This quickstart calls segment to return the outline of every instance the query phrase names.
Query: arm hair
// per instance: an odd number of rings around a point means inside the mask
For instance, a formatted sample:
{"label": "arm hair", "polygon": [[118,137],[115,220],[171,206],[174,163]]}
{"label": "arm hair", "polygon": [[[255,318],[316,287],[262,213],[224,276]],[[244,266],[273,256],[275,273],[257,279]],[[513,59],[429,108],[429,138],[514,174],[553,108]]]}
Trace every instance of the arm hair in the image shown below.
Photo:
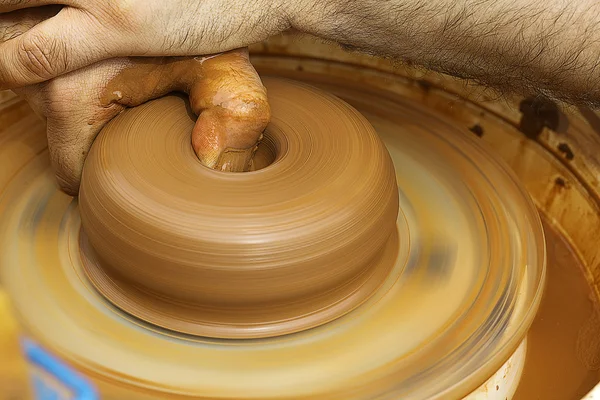
{"label": "arm hair", "polygon": [[294,14],[302,16],[291,22],[295,28],[339,43],[345,47],[407,62],[440,72],[475,81],[502,91],[526,94],[538,94],[577,104],[600,106],[600,3],[596,0],[335,0],[328,2],[317,0],[306,9],[300,9]]}

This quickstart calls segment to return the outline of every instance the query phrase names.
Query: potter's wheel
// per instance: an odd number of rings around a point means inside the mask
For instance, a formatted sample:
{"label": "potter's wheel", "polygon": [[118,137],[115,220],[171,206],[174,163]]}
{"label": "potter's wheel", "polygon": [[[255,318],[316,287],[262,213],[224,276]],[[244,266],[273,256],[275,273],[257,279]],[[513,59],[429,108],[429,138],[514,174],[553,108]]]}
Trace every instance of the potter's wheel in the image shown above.
{"label": "potter's wheel", "polygon": [[[290,335],[251,340],[209,339],[162,329],[124,313],[99,294],[84,273],[79,248],[80,221],[77,202],[57,190],[44,150],[16,172],[3,190],[0,207],[3,217],[0,221],[2,277],[24,326],[40,341],[82,371],[105,382],[130,389],[142,398],[155,392],[215,398],[460,398],[484,382],[516,349],[533,319],[541,294],[544,272],[543,234],[534,206],[506,168],[469,136],[422,109],[361,90],[350,83],[342,87],[331,87],[369,119],[386,145],[394,163],[399,190],[398,251],[396,262],[381,287],[364,304],[332,322]],[[24,147],[17,131],[8,146]]]}

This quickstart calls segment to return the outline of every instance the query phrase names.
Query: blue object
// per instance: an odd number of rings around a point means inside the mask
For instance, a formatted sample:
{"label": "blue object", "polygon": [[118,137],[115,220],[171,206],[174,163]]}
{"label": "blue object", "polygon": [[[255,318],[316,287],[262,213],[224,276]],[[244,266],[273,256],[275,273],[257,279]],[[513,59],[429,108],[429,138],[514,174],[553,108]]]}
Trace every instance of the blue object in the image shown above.
{"label": "blue object", "polygon": [[[94,388],[86,379],[71,369],[49,353],[36,343],[29,339],[22,339],[21,344],[24,353],[28,361],[32,364],[40,368],[64,387],[71,392],[73,400],[99,400]],[[33,375],[33,384],[37,400],[61,400],[60,395],[39,376]]]}

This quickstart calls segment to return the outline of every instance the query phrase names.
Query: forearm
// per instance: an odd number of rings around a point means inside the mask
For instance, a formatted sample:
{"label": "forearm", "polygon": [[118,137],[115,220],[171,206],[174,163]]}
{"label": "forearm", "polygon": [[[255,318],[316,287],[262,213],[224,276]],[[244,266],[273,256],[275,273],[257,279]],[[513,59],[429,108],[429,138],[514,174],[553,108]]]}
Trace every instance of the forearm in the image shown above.
{"label": "forearm", "polygon": [[472,79],[504,91],[515,91],[523,93],[539,93],[576,103],[589,103],[600,106],[600,3],[596,0],[377,0],[335,0],[326,7],[315,6],[318,11],[296,19],[291,23],[299,29],[359,50],[404,60],[438,71],[465,78]]}

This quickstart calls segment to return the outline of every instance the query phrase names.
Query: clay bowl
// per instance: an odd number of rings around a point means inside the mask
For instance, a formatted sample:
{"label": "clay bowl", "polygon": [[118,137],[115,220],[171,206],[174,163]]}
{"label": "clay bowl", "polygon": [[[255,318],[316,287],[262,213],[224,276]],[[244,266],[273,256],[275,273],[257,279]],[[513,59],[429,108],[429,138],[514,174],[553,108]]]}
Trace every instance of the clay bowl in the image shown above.
{"label": "clay bowl", "polygon": [[382,283],[395,259],[395,227],[398,210],[398,194],[392,160],[371,125],[354,109],[336,97],[307,85],[281,79],[266,79],[273,116],[258,153],[254,171],[242,173],[216,171],[202,166],[189,145],[194,120],[181,96],[169,96],[129,110],[113,120],[98,136],[85,163],[79,200],[82,224],[81,248],[87,271],[96,288],[118,307],[145,321],[179,332],[212,337],[240,338],[273,336],[311,328],[345,314],[367,300]]}

